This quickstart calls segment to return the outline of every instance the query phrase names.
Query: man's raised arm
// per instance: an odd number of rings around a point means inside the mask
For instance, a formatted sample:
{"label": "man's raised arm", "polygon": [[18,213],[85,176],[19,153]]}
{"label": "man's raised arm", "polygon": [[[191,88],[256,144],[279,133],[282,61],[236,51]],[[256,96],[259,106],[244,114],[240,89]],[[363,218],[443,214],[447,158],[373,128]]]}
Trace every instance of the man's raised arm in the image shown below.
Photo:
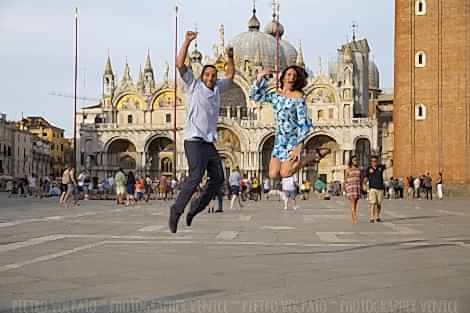
{"label": "man's raised arm", "polygon": [[235,75],[234,56],[234,54],[233,47],[229,47],[226,49],[227,61],[227,66],[225,74],[225,78],[231,80],[233,80]]}
{"label": "man's raised arm", "polygon": [[186,73],[187,69],[185,62],[190,44],[197,37],[197,33],[192,31],[187,31],[189,32],[186,32],[184,41],[180,49],[176,59],[176,66],[182,77],[185,73]]}

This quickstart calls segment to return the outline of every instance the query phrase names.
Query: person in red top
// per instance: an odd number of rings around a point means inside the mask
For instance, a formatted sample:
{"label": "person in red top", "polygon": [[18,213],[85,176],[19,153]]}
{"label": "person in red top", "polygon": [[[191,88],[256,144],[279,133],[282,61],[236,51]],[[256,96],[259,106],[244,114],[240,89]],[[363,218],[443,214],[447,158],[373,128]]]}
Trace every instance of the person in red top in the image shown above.
{"label": "person in red top", "polygon": [[144,196],[145,188],[145,182],[143,178],[142,177],[138,177],[135,184],[136,200],[137,201],[143,200]]}
{"label": "person in red top", "polygon": [[159,199],[162,200],[162,199],[166,201],[167,199],[168,201],[168,181],[166,176],[162,175],[159,180],[159,189],[160,195]]}

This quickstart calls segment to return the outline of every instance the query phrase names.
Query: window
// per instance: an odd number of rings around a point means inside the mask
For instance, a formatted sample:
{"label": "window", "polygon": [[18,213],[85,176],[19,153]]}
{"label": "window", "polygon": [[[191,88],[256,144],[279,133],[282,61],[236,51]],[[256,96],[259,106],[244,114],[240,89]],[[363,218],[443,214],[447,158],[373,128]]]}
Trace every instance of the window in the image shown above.
{"label": "window", "polygon": [[415,116],[416,120],[425,120],[426,118],[426,108],[424,104],[418,103],[415,108]]}
{"label": "window", "polygon": [[415,66],[421,68],[425,67],[426,65],[426,55],[424,51],[420,51],[416,53],[415,62]]}
{"label": "window", "polygon": [[166,123],[170,123],[171,121],[171,114],[166,114]]}
{"label": "window", "polygon": [[127,120],[128,124],[132,124],[133,122],[133,116],[132,115],[128,115]]}
{"label": "window", "polygon": [[416,15],[421,16],[427,15],[426,14],[426,1],[424,0],[417,0],[415,6],[416,11]]}
{"label": "window", "polygon": [[61,151],[64,151],[64,146],[65,145],[61,144]]}
{"label": "window", "polygon": [[323,110],[319,110],[317,113],[317,120],[319,121],[325,119],[325,111]]}
{"label": "window", "polygon": [[47,133],[43,132],[42,135],[44,137],[48,136],[47,135]]}

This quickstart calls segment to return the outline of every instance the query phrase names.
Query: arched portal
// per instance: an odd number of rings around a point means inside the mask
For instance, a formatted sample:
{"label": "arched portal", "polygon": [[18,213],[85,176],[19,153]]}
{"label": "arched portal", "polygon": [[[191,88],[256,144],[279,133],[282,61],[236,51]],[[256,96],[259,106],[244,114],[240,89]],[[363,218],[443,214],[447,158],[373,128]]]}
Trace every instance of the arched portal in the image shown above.
{"label": "arched portal", "polygon": [[268,137],[267,138],[262,145],[261,150],[261,178],[263,179],[269,176],[269,165],[271,158],[274,145],[274,138],[275,138],[274,134],[273,134]]}
{"label": "arched portal", "polygon": [[324,181],[326,183],[336,180],[335,174],[337,165],[338,167],[341,164],[336,164],[337,154],[340,153],[339,145],[337,144],[336,140],[329,136],[325,135],[318,135],[309,139],[306,144],[305,147],[307,153],[314,153],[315,149],[322,148],[329,148],[332,152],[325,157],[317,164],[313,163],[306,166],[305,170],[307,175],[306,179],[313,182],[317,179],[317,177]]}
{"label": "arched portal", "polygon": [[173,141],[168,138],[164,137],[153,137],[150,141],[147,146],[146,155],[146,169],[147,173],[152,177],[158,177],[163,174],[164,175],[171,175],[173,170],[173,150],[174,148]]}
{"label": "arched portal", "polygon": [[110,143],[107,150],[107,154],[108,166],[116,169],[120,167],[126,170],[135,170],[136,166],[137,154],[135,145],[127,139],[117,139]]}

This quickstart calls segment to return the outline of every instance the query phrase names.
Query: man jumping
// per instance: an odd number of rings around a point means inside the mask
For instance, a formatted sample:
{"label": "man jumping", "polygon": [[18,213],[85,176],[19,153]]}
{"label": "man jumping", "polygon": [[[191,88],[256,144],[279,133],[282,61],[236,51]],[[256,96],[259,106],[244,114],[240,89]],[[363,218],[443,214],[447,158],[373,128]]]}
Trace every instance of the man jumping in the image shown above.
{"label": "man jumping", "polygon": [[188,98],[186,127],[184,137],[184,148],[189,168],[189,176],[184,183],[178,196],[170,210],[169,225],[171,233],[176,233],[179,219],[207,170],[209,181],[207,187],[200,196],[192,201],[190,210],[186,216],[186,226],[191,226],[193,218],[199,213],[204,210],[214,196],[221,187],[224,181],[224,173],[220,157],[214,144],[217,138],[217,125],[220,107],[220,92],[229,86],[235,75],[232,47],[226,50],[227,64],[225,75],[225,79],[217,80],[217,68],[212,65],[205,65],[202,70],[200,78],[196,79],[191,70],[185,64],[188,49],[192,41],[196,39],[198,33],[189,31],[185,34],[185,39],[176,59],[176,66],[183,81]]}

